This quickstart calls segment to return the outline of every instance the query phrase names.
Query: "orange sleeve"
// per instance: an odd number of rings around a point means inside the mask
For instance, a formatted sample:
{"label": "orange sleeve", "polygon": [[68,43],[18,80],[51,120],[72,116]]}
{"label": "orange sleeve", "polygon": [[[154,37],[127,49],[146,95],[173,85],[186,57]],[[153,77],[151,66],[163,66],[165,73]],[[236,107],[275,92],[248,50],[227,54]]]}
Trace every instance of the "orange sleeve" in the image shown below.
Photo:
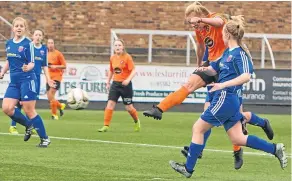
{"label": "orange sleeve", "polygon": [[133,60],[131,55],[128,55],[127,62],[127,66],[129,71],[132,71],[134,68],[135,67],[134,64]]}
{"label": "orange sleeve", "polygon": [[202,38],[199,32],[197,31],[195,31],[196,35],[196,41],[200,44],[204,43]]}
{"label": "orange sleeve", "polygon": [[58,56],[59,62],[60,60],[61,65],[66,66],[66,62],[64,57],[62,53],[60,52],[59,52]]}
{"label": "orange sleeve", "polygon": [[110,71],[113,72],[112,62],[112,58],[113,58],[111,55],[110,62]]}

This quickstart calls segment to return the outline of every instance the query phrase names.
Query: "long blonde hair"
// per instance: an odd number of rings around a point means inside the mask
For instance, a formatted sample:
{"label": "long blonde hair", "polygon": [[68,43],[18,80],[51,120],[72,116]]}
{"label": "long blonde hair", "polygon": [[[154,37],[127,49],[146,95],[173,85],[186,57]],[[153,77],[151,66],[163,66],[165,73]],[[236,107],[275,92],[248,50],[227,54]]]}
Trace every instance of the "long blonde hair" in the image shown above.
{"label": "long blonde hair", "polygon": [[225,27],[225,31],[227,31],[233,38],[237,40],[238,45],[244,50],[249,57],[251,60],[252,58],[252,57],[249,50],[248,49],[245,44],[242,43],[242,41],[245,31],[244,32],[245,26],[245,22],[244,17],[243,15],[240,15],[236,16],[231,16],[229,21],[226,23]]}
{"label": "long blonde hair", "polygon": [[195,13],[197,15],[202,15],[206,16],[210,14],[210,12],[207,8],[197,1],[193,3],[187,7],[185,11],[185,15],[186,17],[190,15],[191,13]]}
{"label": "long blonde hair", "polygon": [[[20,17],[16,17],[12,22],[12,26],[14,27],[16,21],[20,21],[24,22],[25,30],[25,31],[24,35],[29,38],[30,36],[31,38],[31,33],[29,31],[28,23],[27,22],[24,18]],[[15,36],[13,32],[13,37],[12,38]]]}

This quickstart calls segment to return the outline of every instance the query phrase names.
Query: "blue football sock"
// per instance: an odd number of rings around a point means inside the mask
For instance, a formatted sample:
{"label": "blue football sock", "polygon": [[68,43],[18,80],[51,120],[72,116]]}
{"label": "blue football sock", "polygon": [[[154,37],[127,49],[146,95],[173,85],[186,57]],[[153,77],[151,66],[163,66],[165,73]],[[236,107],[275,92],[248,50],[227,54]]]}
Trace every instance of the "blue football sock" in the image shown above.
{"label": "blue football sock", "polygon": [[33,123],[33,125],[38,134],[40,138],[45,139],[49,138],[48,137],[46,133],[46,132],[43,122],[42,118],[38,115],[32,119],[31,120]]}
{"label": "blue football sock", "polygon": [[211,133],[211,129],[209,129],[206,133],[205,131],[204,138],[204,149],[206,145],[206,143]]}
{"label": "blue football sock", "polygon": [[251,113],[251,118],[249,122],[249,124],[251,124],[257,126],[264,127],[266,123],[265,120],[259,117],[253,113]]}
{"label": "blue football sock", "polygon": [[[11,126],[16,127],[16,121],[12,120],[11,121]],[[22,105],[21,107],[20,103],[17,104],[17,110],[18,108],[21,113],[21,111]]]}
{"label": "blue football sock", "polygon": [[188,153],[186,164],[186,170],[191,173],[192,173],[196,164],[197,160],[198,157],[203,150],[205,145],[196,144],[191,142]]}
{"label": "blue football sock", "polygon": [[24,116],[18,108],[15,108],[14,114],[11,116],[9,116],[11,119],[22,125],[26,127],[30,126],[32,124],[30,120],[25,116]]}
{"label": "blue football sock", "polygon": [[252,135],[249,135],[247,139],[247,141],[246,146],[251,148],[267,152],[268,153],[274,154],[275,152],[275,145],[264,140]]}
{"label": "blue football sock", "polygon": [[16,121],[11,120],[11,126],[16,127]]}

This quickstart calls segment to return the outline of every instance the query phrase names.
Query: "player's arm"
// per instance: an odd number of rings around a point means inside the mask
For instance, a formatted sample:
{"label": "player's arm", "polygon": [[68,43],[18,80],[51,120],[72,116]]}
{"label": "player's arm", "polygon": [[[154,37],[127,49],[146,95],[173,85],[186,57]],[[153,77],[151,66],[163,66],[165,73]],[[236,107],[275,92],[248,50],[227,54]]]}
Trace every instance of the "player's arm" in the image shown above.
{"label": "player's arm", "polygon": [[108,73],[107,82],[105,83],[110,84],[110,82],[113,76],[113,72],[110,70]]}
{"label": "player's arm", "polygon": [[205,52],[205,44],[203,43],[196,43],[197,47],[197,52],[196,57],[197,55],[197,66],[200,67],[202,65],[203,59]]}
{"label": "player's arm", "polygon": [[28,64],[24,64],[22,67],[22,70],[25,72],[31,71],[34,67],[35,63],[34,65],[34,46],[32,42],[30,43],[29,43],[27,47],[26,47],[24,51],[24,55],[26,59],[28,62]]}
{"label": "player's arm", "polygon": [[196,32],[196,43],[197,49],[196,51],[197,65],[199,68],[202,64],[203,59],[205,52],[205,44],[199,32],[197,30]]}
{"label": "player's arm", "polygon": [[223,19],[224,18],[222,18],[218,16],[217,17],[207,18],[193,17],[188,20],[189,22],[189,23],[193,24],[198,23],[202,23],[215,27],[222,27],[225,23]]}
{"label": "player's arm", "polygon": [[46,51],[46,55],[43,61],[42,62],[42,68],[46,78],[46,82],[49,86],[54,88],[56,85],[54,80],[51,80],[49,73],[48,66],[48,51]]}
{"label": "player's arm", "polygon": [[0,77],[0,79],[4,79],[3,78],[5,74],[9,69],[9,63],[7,59],[4,65],[1,70]]}
{"label": "player's arm", "polygon": [[215,27],[222,27],[224,24],[225,23],[222,18],[218,17],[213,17],[215,18],[201,18],[200,22],[201,20],[201,22],[209,25]]}
{"label": "player's arm", "polygon": [[110,61],[110,65],[108,74],[106,84],[106,88],[108,91],[110,87],[110,83],[112,79],[113,75],[112,59],[112,58],[111,56]]}

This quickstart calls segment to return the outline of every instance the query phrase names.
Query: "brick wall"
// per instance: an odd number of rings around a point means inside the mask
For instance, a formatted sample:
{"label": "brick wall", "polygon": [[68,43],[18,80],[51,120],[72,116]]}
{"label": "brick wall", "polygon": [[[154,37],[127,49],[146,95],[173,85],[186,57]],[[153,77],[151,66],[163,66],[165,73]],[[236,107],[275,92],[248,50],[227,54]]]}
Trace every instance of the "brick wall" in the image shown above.
{"label": "brick wall", "polygon": [[[2,16],[10,21],[17,16],[24,16],[29,22],[29,26],[33,29],[37,27],[44,29],[48,37],[53,37],[57,42],[69,44],[92,44],[109,46],[110,40],[110,28],[144,29],[175,30],[192,30],[189,26],[184,24],[184,13],[185,7],[191,2],[0,2],[0,11]],[[247,22],[246,32],[251,33],[272,33],[291,34],[291,2],[202,2],[206,6],[212,11],[222,12],[234,15],[244,14]],[[184,38],[170,36],[166,37],[162,36],[155,36],[153,39],[154,43],[154,47],[185,47],[186,42]],[[126,40],[126,44],[129,46],[147,47],[147,36],[120,36]],[[276,41],[272,46],[273,50],[287,50],[291,49],[291,41]],[[250,48],[257,48],[260,42],[252,41],[247,41]]]}

